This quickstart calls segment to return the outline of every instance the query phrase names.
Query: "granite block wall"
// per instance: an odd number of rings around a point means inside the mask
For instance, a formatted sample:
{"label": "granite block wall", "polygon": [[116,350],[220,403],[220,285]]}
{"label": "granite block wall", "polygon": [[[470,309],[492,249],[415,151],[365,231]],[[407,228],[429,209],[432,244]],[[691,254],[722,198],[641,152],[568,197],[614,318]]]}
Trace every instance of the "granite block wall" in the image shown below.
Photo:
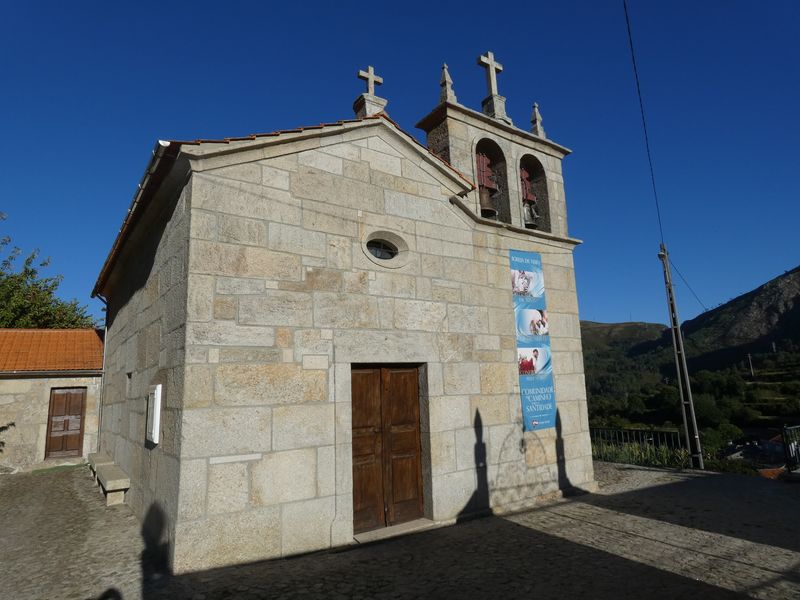
{"label": "granite block wall", "polygon": [[[181,436],[170,459],[180,463],[173,562],[178,572],[303,552],[352,542],[352,465],[350,391],[350,365],[362,363],[412,363],[422,365],[421,402],[426,518],[448,523],[466,509],[482,476],[488,479],[489,502],[496,512],[520,509],[566,486],[591,486],[593,481],[571,241],[528,235],[477,223],[448,200],[468,187],[456,177],[448,177],[408,140],[380,120],[366,125],[273,146],[242,145],[240,150],[188,148],[193,170],[186,199],[189,241],[185,267],[185,347],[174,358],[185,358],[181,404],[176,410]],[[508,249],[541,252],[548,300],[560,429],[523,434],[516,364],[514,316],[509,281]],[[365,240],[388,233],[400,237],[404,247],[398,261],[386,266],[366,251]],[[487,466],[475,465],[475,444],[486,444]],[[162,320],[159,353],[171,356]],[[125,335],[109,339],[109,347],[123,348]]]}
{"label": "granite block wall", "polygon": [[[124,501],[145,524],[146,533],[157,543],[172,545],[177,514],[178,482],[179,478],[187,306],[187,278],[189,217],[188,212],[189,188],[184,188],[171,195],[158,196],[154,207],[120,255],[113,277],[107,315],[106,356],[106,374],[101,417],[100,447],[129,475],[132,483]],[[156,447],[145,445],[147,398],[150,385],[162,384],[161,439]]]}

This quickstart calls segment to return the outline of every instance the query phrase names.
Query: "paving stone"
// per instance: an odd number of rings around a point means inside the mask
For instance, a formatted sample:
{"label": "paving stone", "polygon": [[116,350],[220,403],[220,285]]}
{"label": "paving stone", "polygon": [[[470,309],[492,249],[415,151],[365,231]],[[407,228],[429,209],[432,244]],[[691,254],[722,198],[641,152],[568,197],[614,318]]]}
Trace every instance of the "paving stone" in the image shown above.
{"label": "paving stone", "polygon": [[[45,598],[164,599],[269,598],[306,599],[349,598],[592,598],[622,600],[645,598],[735,599],[748,597],[793,600],[800,597],[800,494],[797,485],[744,476],[674,471],[600,463],[594,464],[601,491],[556,502],[508,517],[488,517],[390,540],[292,558],[244,564],[174,576],[164,571],[165,546],[146,545],[141,536],[141,525],[126,505],[107,508],[84,468],[0,476],[0,590],[3,597],[25,600]],[[232,532],[243,536],[248,528],[240,523]]]}

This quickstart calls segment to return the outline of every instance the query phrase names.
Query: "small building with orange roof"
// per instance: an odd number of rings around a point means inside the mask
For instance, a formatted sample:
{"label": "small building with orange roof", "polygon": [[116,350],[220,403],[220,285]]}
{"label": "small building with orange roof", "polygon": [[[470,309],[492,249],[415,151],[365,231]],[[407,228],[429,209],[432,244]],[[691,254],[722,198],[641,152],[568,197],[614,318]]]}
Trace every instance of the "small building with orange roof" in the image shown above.
{"label": "small building with orange roof", "polygon": [[92,329],[0,329],[0,469],[6,472],[29,469],[44,462],[58,459],[79,460],[96,449],[99,420],[99,410],[103,365],[103,331]]}

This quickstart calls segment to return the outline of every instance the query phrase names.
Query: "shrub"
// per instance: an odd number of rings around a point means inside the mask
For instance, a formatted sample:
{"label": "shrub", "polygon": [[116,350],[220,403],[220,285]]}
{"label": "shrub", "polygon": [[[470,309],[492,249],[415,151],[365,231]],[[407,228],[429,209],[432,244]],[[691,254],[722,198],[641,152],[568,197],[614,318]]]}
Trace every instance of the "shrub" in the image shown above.
{"label": "shrub", "polygon": [[704,464],[705,470],[719,472],[752,475],[757,475],[758,471],[756,467],[746,461],[738,460],[730,460],[711,458],[704,458]]}
{"label": "shrub", "polygon": [[628,443],[619,445],[605,442],[592,443],[592,454],[594,459],[603,461],[657,467],[688,468],[691,464],[689,452],[683,448],[672,449],[666,446],[654,446],[650,444],[634,443]]}

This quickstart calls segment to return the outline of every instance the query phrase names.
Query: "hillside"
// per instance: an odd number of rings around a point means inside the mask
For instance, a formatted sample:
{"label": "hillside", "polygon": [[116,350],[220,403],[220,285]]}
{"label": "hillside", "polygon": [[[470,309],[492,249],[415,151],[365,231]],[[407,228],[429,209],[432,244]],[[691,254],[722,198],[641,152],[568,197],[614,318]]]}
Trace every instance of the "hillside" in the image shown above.
{"label": "hillside", "polygon": [[766,353],[771,351],[772,342],[800,344],[800,266],[742,295],[683,324],[687,356],[691,358],[695,366],[702,368],[721,368],[742,359],[749,353]]}
{"label": "hillside", "polygon": [[[800,266],[683,324],[686,351],[700,420],[709,426],[728,421],[740,427],[775,425],[800,418]],[[671,334],[665,325],[649,323],[601,323],[581,322],[590,415],[595,424],[623,424],[629,422],[657,425],[674,423],[681,415],[672,408],[677,395]],[[750,374],[750,360],[753,364],[754,376]]]}
{"label": "hillside", "polygon": [[640,344],[659,340],[666,330],[666,326],[661,324],[638,322],[614,323],[601,323],[589,321],[581,321],[581,327],[583,343],[592,348],[608,348],[612,347],[623,348],[632,348]]}
{"label": "hillside", "polygon": [[[800,266],[749,292],[737,297],[682,324],[687,357],[694,369],[711,368],[716,369],[730,367],[743,360],[748,353],[767,353],[773,351],[772,344],[782,347],[800,345]],[[666,325],[650,323],[604,323],[581,321],[584,351],[618,350],[630,358],[640,358],[647,363],[669,363],[673,360],[671,336]]]}

